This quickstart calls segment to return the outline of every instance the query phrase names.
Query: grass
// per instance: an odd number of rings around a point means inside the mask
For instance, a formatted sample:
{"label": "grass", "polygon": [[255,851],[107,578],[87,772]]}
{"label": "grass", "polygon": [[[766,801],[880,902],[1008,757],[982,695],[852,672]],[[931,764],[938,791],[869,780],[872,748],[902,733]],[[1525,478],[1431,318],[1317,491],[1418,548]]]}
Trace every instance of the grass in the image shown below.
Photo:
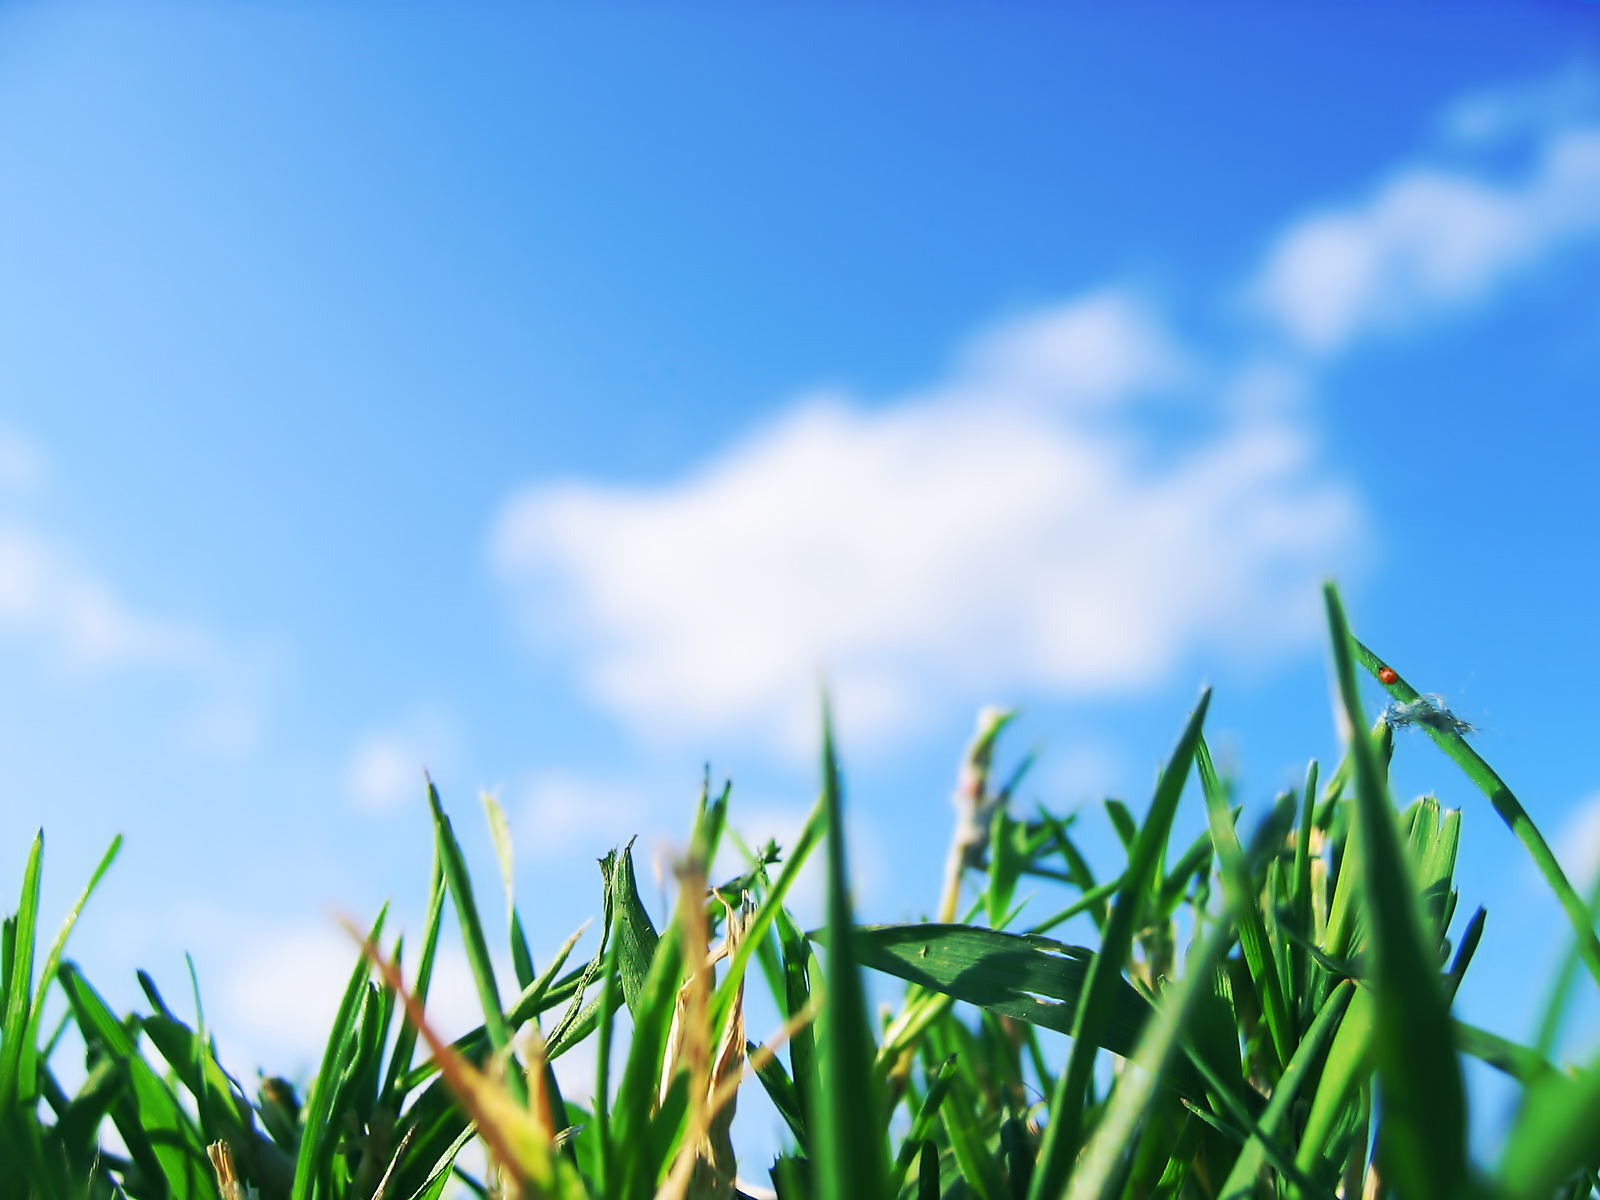
{"label": "grass", "polygon": [[[450,1185],[484,1194],[591,1200],[725,1200],[769,1182],[783,1200],[1237,1200],[1241,1197],[1580,1200],[1600,1185],[1600,1064],[1556,1065],[1547,1059],[1580,964],[1600,976],[1594,898],[1577,897],[1517,798],[1452,725],[1425,727],[1522,843],[1573,924],[1573,947],[1536,1047],[1455,1020],[1450,1007],[1485,927],[1480,908],[1449,947],[1458,899],[1452,876],[1464,818],[1426,795],[1397,810],[1386,778],[1394,730],[1363,713],[1356,675],[1362,668],[1404,704],[1419,693],[1350,633],[1336,592],[1326,598],[1340,713],[1352,735],[1343,762],[1280,797],[1257,829],[1241,836],[1238,808],[1205,743],[1206,693],[1188,716],[1141,819],[1115,800],[1104,804],[1126,854],[1114,878],[1098,880],[1074,838],[1073,815],[1012,812],[1018,775],[994,784],[989,765],[1008,716],[987,710],[959,771],[957,822],[938,922],[861,927],[852,914],[840,771],[825,720],[819,803],[794,845],[748,851],[729,834],[730,793],[702,795],[667,929],[657,930],[639,897],[630,846],[602,859],[599,946],[586,962],[569,965],[577,933],[538,971],[511,902],[511,978],[499,978],[453,822],[430,783],[435,854],[427,921],[416,944],[386,938],[384,913],[352,938],[352,972],[315,1077],[304,1094],[271,1077],[252,1096],[221,1061],[208,1030],[184,1023],[142,972],[147,1011],[117,1015],[62,952],[76,917],[119,848],[115,842],[49,948],[38,953],[42,838],[34,842],[0,951],[0,1199],[435,1200]],[[1478,1057],[1519,1082],[1520,1099],[1498,1162],[1470,1161],[1461,1056]],[[464,945],[485,1020],[449,1045],[428,1026],[425,1007],[437,949],[447,930]],[[740,1095],[762,1088],[788,1128],[788,1146],[775,1163],[736,1163],[729,1128]],[[802,865],[820,849],[828,877],[825,927],[807,934],[785,903]],[[551,1062],[591,1038],[598,1048],[593,1112],[563,1098]],[[1015,892],[1026,876],[1064,886],[1072,903],[1021,929]],[[765,986],[786,1022],[771,1046],[745,1038],[745,989]],[[71,1022],[87,1051],[87,1077],[69,1096],[53,1066]],[[1191,846],[1170,844],[1175,814],[1196,791],[1208,828]],[[867,972],[902,981],[899,1007],[869,1011]],[[1098,934],[1095,947],[1069,946],[1047,935],[1073,916],[1086,916]],[[504,814],[490,801],[486,812],[510,897],[510,846]],[[725,841],[744,852],[748,868],[734,880],[708,877]],[[455,1160],[476,1139],[488,1150],[489,1177],[474,1179]],[[42,1016],[52,987],[66,1000],[66,1020],[47,1031]],[[1062,1059],[1040,1029],[1069,1035]],[[401,961],[417,962],[408,991]]]}

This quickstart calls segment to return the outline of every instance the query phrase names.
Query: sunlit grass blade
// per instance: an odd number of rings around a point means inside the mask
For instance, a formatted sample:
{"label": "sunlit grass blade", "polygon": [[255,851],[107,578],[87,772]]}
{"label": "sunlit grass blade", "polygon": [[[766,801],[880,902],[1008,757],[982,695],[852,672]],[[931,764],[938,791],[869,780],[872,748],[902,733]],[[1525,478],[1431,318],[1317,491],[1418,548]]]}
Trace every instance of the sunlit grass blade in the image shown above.
{"label": "sunlit grass blade", "polygon": [[659,936],[639,896],[631,852],[632,840],[615,855],[611,871],[610,888],[613,906],[613,936],[618,945],[617,964],[623,996],[630,1013],[636,1014],[641,993],[659,941]]}
{"label": "sunlit grass blade", "polygon": [[1325,595],[1339,692],[1351,734],[1365,891],[1375,953],[1376,1055],[1383,1112],[1382,1157],[1384,1169],[1407,1200],[1455,1200],[1467,1186],[1466,1103],[1461,1073],[1450,1031],[1448,1010],[1434,965],[1437,956],[1424,939],[1415,887],[1403,853],[1387,793],[1361,708],[1352,655],[1352,639],[1336,589],[1329,583]]}
{"label": "sunlit grass blade", "polygon": [[[1600,937],[1596,933],[1587,905],[1574,889],[1543,836],[1509,787],[1455,728],[1423,723],[1424,732],[1460,767],[1489,800],[1499,816],[1521,842],[1565,912],[1575,933],[1579,953],[1596,982],[1600,984]],[[1422,696],[1397,672],[1352,636],[1349,647],[1363,666],[1398,702],[1416,702]],[[1383,682],[1381,672],[1393,672],[1393,682]]]}
{"label": "sunlit grass blade", "polygon": [[[418,962],[413,990],[419,1004],[426,1006],[441,928],[446,886],[442,861],[436,845],[431,880],[430,896],[425,925],[421,955]],[[416,1028],[409,1022],[402,1022],[396,1035],[387,1072],[380,1093],[380,1103],[388,1112],[397,1114],[410,1089],[407,1082],[418,1035]]]}
{"label": "sunlit grass blade", "polygon": [[38,1097],[38,1036],[44,1009],[45,993],[52,984],[67,941],[87,902],[116,857],[122,844],[121,835],[116,835],[62,924],[47,954],[39,975],[39,982],[28,1010],[26,1025],[21,1034],[17,1070],[17,1091],[19,1104],[26,1105]]}
{"label": "sunlit grass blade", "polygon": [[826,1015],[823,1037],[826,1066],[814,1113],[809,1114],[817,1145],[817,1200],[881,1200],[888,1183],[885,1119],[871,1067],[877,1052],[870,1029],[866,997],[852,942],[853,922],[845,841],[842,793],[828,707],[824,700],[822,766],[828,872],[827,908],[828,932]]}
{"label": "sunlit grass blade", "polygon": [[7,931],[5,963],[7,972],[3,1018],[0,1022],[0,1114],[8,1116],[17,1106],[21,1085],[19,1071],[22,1055],[24,1032],[30,1020],[31,995],[42,861],[43,833],[41,829],[30,846],[17,914]]}
{"label": "sunlit grass blade", "polygon": [[1067,1066],[1057,1081],[1038,1161],[1029,1189],[1029,1200],[1053,1200],[1060,1195],[1079,1150],[1083,1104],[1102,1033],[1111,1016],[1114,1000],[1124,982],[1121,975],[1157,864],[1167,840],[1175,812],[1194,759],[1210,697],[1209,688],[1202,695],[1161,777],[1134,848],[1102,936],[1102,944],[1089,969],[1074,1022]]}
{"label": "sunlit grass blade", "polygon": [[510,1043],[510,1030],[505,1020],[487,944],[464,857],[448,816],[444,812],[437,790],[430,779],[427,783],[427,795],[434,822],[438,855],[461,928],[467,956],[485,1018],[485,1025],[492,1047],[498,1051]]}

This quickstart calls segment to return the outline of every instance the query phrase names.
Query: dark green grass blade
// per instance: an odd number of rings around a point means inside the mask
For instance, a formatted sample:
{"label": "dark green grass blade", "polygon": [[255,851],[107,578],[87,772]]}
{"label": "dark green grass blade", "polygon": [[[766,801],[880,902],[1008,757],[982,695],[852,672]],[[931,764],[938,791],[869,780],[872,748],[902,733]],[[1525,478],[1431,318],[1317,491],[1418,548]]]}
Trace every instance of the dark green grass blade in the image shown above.
{"label": "dark green grass blade", "polygon": [[637,1014],[639,999],[660,938],[639,897],[631,851],[633,840],[617,854],[612,873],[612,890],[614,898],[614,935],[618,944],[618,966],[623,996],[631,1014]]}
{"label": "dark green grass blade", "polygon": [[[1457,730],[1423,725],[1425,732],[1467,775],[1489,799],[1499,816],[1523,845],[1570,920],[1581,957],[1596,982],[1600,984],[1600,944],[1585,903],[1572,886],[1544,838],[1509,787]],[[1376,679],[1387,664],[1352,636],[1349,647],[1363,667]],[[1420,694],[1396,672],[1395,683],[1383,685],[1390,695],[1403,702],[1419,700]]]}
{"label": "dark green grass blade", "polygon": [[[1095,954],[1091,951],[1033,935],[1008,933],[975,926],[922,924],[858,927],[854,941],[859,964],[997,1013],[1068,1034],[1072,1032],[1081,992]],[[1151,1013],[1150,1003],[1119,975],[1113,985],[1099,1044],[1123,1057],[1133,1054]]]}
{"label": "dark green grass blade", "polygon": [[[807,1152],[808,1134],[797,1091],[782,1063],[777,1057],[770,1057],[756,1069],[757,1078],[795,1139],[798,1147],[803,1154]],[[747,1062],[759,1049],[754,1043],[746,1043]]]}
{"label": "dark green grass blade", "polygon": [[172,1200],[215,1200],[211,1172],[198,1131],[171,1091],[140,1054],[135,1037],[69,962],[58,968],[58,978],[86,1041],[117,1061],[125,1073],[126,1087],[112,1110],[114,1123],[135,1161],[165,1183]]}
{"label": "dark green grass blade", "polygon": [[1455,1200],[1467,1187],[1465,1095],[1446,1004],[1435,967],[1437,955],[1424,939],[1414,884],[1406,862],[1372,741],[1365,732],[1351,649],[1353,643],[1336,589],[1329,583],[1325,591],[1333,654],[1344,712],[1350,726],[1367,908],[1375,954],[1376,1054],[1383,1111],[1383,1163],[1395,1186],[1409,1200]]}
{"label": "dark green grass blade", "polygon": [[895,1160],[894,1179],[902,1182],[928,1136],[952,1085],[956,1072],[954,1058],[945,1060],[933,1075],[927,1093]]}
{"label": "dark green grass blade", "polygon": [[1226,918],[1215,925],[1195,954],[1191,954],[1183,980],[1168,991],[1133,1056],[1139,1069],[1121,1072],[1107,1109],[1071,1175],[1066,1200],[1112,1200],[1112,1188],[1118,1177],[1117,1167],[1134,1141],[1157,1093],[1157,1087],[1178,1052],[1180,1035],[1192,1024],[1206,993],[1212,988],[1218,962],[1234,938]]}
{"label": "dark green grass blade", "polygon": [[1318,1160],[1325,1154],[1338,1127],[1340,1116],[1360,1086],[1370,1078],[1373,1067],[1373,1047],[1376,1006],[1372,990],[1360,986],[1351,1000],[1327,1054],[1302,1134],[1296,1165],[1309,1174]]}
{"label": "dark green grass blade", "polygon": [[866,996],[852,942],[853,922],[845,844],[842,795],[828,708],[824,701],[822,765],[824,802],[827,814],[828,890],[827,894],[828,940],[826,1023],[823,1032],[826,1067],[817,1111],[809,1115],[818,1150],[816,1185],[819,1200],[878,1200],[885,1195],[888,1182],[885,1118],[872,1069],[877,1049],[870,1030]]}
{"label": "dark green grass blade", "polygon": [[1277,1069],[1281,1070],[1293,1053],[1295,1039],[1281,985],[1280,968],[1269,941],[1254,882],[1235,830],[1228,801],[1203,737],[1195,753],[1213,838],[1220,866],[1219,872],[1230,912],[1238,924],[1239,939],[1250,974],[1262,1002]]}
{"label": "dark green grass blade", "polygon": [[[340,1129],[331,1125],[337,1080],[342,1058],[349,1048],[366,991],[370,968],[368,960],[363,953],[358,958],[340,1005],[313,1089],[306,1106],[304,1127],[296,1162],[292,1200],[309,1200],[318,1181],[331,1159],[340,1136]],[[380,937],[387,912],[385,904],[367,939],[375,944]]]}
{"label": "dark green grass blade", "polygon": [[603,971],[598,1020],[599,1034],[595,1091],[592,1116],[596,1146],[594,1161],[596,1170],[595,1185],[602,1194],[610,1192],[608,1182],[615,1171],[612,1155],[609,1106],[610,1102],[610,1065],[619,983],[616,977],[622,938],[615,938],[608,952],[608,960]]}
{"label": "dark green grass blade", "polygon": [[1303,1026],[1309,1016],[1309,990],[1312,966],[1307,947],[1314,937],[1313,921],[1312,860],[1310,845],[1313,828],[1319,767],[1316,760],[1312,760],[1308,767],[1302,794],[1301,816],[1297,832],[1291,897],[1295,931],[1301,940],[1293,952],[1292,990],[1288,998],[1297,1009],[1298,1022]]}
{"label": "dark green grass blade", "polygon": [[[786,909],[780,907],[775,920],[783,956],[786,1007],[785,1018],[796,1021],[808,1008],[811,1000],[810,970],[813,959],[810,944]],[[810,1116],[820,1092],[814,1025],[808,1022],[794,1032],[790,1040],[789,1051],[800,1116],[809,1129]]]}
{"label": "dark green grass blade", "polygon": [[1538,1083],[1548,1076],[1558,1073],[1556,1067],[1537,1050],[1511,1041],[1491,1032],[1458,1020],[1452,1020],[1452,1029],[1456,1046],[1460,1051],[1484,1062],[1528,1087]]}
{"label": "dark green grass blade", "polygon": [[1175,812],[1193,761],[1211,695],[1205,690],[1158,783],[1151,806],[1129,858],[1124,887],[1120,889],[1104,929],[1101,948],[1091,964],[1075,1018],[1067,1065],[1057,1082],[1049,1119],[1029,1193],[1030,1200],[1057,1200],[1079,1151],[1083,1104],[1098,1047],[1120,989],[1122,967],[1127,958],[1154,872],[1168,837]]}

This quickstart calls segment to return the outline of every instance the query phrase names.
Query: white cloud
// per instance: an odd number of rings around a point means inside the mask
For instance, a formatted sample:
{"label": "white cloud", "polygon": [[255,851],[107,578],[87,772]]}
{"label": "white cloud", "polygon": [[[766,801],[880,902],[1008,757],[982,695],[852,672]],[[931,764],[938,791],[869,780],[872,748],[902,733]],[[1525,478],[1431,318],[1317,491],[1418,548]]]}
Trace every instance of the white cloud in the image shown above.
{"label": "white cloud", "polygon": [[[1521,177],[1502,183],[1463,168],[1417,167],[1400,171],[1361,204],[1315,212],[1289,228],[1275,243],[1249,289],[1254,305],[1297,346],[1315,353],[1337,352],[1368,332],[1399,329],[1480,301],[1519,272],[1573,240],[1600,232],[1600,126],[1564,124],[1544,134]],[[1531,119],[1509,103],[1485,102],[1461,109],[1457,121],[1483,137],[1526,126]]]}
{"label": "white cloud", "polygon": [[1359,518],[1350,494],[1318,476],[1307,432],[1284,418],[1258,412],[1159,456],[1129,410],[1136,395],[1179,378],[1181,358],[1150,313],[1128,296],[1101,293],[989,332],[951,378],[920,394],[871,410],[845,397],[815,397],[672,484],[649,489],[559,483],[528,488],[506,504],[493,539],[497,567],[521,588],[530,624],[579,646],[584,677],[595,696],[651,733],[753,730],[799,750],[815,738],[816,685],[827,670],[843,720],[858,736],[898,728],[941,699],[1031,686],[1069,695],[1129,691],[1161,679],[1196,645],[1271,647],[1298,640],[1316,625],[1313,580],[1347,559]]}
{"label": "white cloud", "polygon": [[457,740],[454,722],[441,712],[426,710],[414,714],[394,728],[371,731],[359,739],[351,751],[345,770],[345,789],[358,808],[376,815],[391,812],[422,797],[424,770],[445,771],[454,758]]}

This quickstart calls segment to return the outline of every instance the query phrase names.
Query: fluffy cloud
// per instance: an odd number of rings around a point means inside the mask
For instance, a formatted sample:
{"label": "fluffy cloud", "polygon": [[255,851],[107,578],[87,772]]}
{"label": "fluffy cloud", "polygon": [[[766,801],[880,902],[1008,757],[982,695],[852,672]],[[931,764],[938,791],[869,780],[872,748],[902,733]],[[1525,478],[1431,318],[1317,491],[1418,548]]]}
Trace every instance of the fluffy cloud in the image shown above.
{"label": "fluffy cloud", "polygon": [[535,623],[576,636],[593,694],[649,731],[695,733],[734,729],[767,733],[782,744],[805,745],[813,733],[816,681],[827,671],[845,717],[859,734],[895,729],[938,698],[1030,686],[1070,695],[1126,691],[1157,681],[1195,646],[1269,647],[1300,639],[1315,623],[1313,579],[1346,559],[1359,520],[1352,496],[1318,474],[1304,429],[1262,412],[1229,422],[1183,447],[1160,447],[1141,433],[1140,400],[1184,377],[1183,359],[1140,303],[1110,292],[1013,322],[981,339],[950,378],[919,394],[871,408],[842,396],[812,398],[671,485],[640,490],[576,483],[534,486],[509,501],[494,536],[495,562],[532,603]]}
{"label": "fluffy cloud", "polygon": [[[1361,203],[1316,209],[1270,240],[1260,268],[1243,285],[1251,317],[1230,349],[1180,342],[1146,306],[1114,288],[1010,322],[977,339],[947,377],[918,393],[870,403],[848,395],[812,396],[670,483],[652,488],[541,481],[508,499],[492,534],[492,558],[535,636],[571,654],[591,695],[650,735],[752,732],[793,748],[810,744],[817,683],[827,674],[842,718],[858,736],[895,729],[935,706],[1031,690],[1059,695],[1107,694],[1150,686],[1199,650],[1270,653],[1314,635],[1316,577],[1355,565],[1363,519],[1357,498],[1319,463],[1305,405],[1324,364],[1375,332],[1401,330],[1480,302],[1556,251],[1600,230],[1600,90],[1589,77],[1474,99],[1453,109],[1441,158],[1395,171]],[[1481,163],[1520,161],[1511,173]]]}
{"label": "fluffy cloud", "polygon": [[[1316,212],[1289,228],[1275,243],[1250,291],[1254,305],[1294,344],[1318,355],[1341,350],[1365,333],[1404,328],[1436,315],[1481,301],[1509,278],[1571,241],[1600,232],[1600,125],[1568,124],[1543,132],[1534,146],[1529,167],[1517,178],[1500,182],[1470,171],[1429,166],[1400,171],[1361,204]],[[1533,122],[1526,96],[1462,106],[1455,117],[1459,135],[1479,140],[1506,135]]]}

